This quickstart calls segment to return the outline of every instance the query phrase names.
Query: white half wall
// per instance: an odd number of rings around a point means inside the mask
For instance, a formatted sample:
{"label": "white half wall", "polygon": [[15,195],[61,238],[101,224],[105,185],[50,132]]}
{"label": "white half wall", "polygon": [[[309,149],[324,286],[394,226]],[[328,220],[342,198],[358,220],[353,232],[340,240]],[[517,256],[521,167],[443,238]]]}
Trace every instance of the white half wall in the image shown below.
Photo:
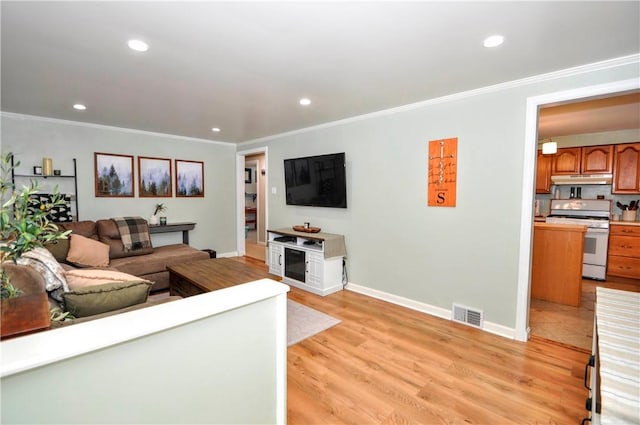
{"label": "white half wall", "polygon": [[1,387],[1,422],[17,424],[99,424],[176,424],[181,423],[286,424],[286,300],[287,286],[268,279],[257,281],[176,301],[2,342]]}

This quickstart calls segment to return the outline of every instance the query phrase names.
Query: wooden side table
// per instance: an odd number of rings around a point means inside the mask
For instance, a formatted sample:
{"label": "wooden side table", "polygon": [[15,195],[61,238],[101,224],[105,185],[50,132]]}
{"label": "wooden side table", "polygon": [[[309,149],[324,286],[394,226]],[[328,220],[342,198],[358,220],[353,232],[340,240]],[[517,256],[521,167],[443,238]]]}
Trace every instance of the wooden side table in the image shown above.
{"label": "wooden side table", "polygon": [[1,308],[0,339],[5,339],[30,333],[46,329],[50,327],[50,319],[49,304],[47,294],[43,292],[41,293],[33,294],[7,299],[1,300]]}

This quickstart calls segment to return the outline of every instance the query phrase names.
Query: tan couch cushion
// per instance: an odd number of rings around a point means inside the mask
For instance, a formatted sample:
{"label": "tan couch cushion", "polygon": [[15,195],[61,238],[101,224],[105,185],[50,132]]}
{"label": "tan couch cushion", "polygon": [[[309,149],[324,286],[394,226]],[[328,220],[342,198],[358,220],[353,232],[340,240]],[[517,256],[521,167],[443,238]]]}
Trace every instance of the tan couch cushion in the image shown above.
{"label": "tan couch cushion", "polygon": [[86,237],[98,240],[96,222],[88,220],[84,220],[86,221],[82,221],[67,223],[56,223],[60,231],[72,230],[73,234],[78,234]]}
{"label": "tan couch cushion", "polygon": [[100,241],[110,246],[110,251],[109,255],[111,259],[115,259],[148,254],[153,253],[154,249],[150,248],[138,249],[129,251],[125,251],[117,225],[112,219],[101,219],[96,222],[98,235]]}
{"label": "tan couch cushion", "polygon": [[74,290],[63,294],[65,310],[69,312],[76,317],[84,317],[107,312],[139,304],[145,303],[147,299],[152,283],[147,281],[138,279],[137,281],[125,282],[115,282],[85,287]]}
{"label": "tan couch cushion", "polygon": [[79,235],[71,233],[70,238],[70,248],[66,260],[71,263],[83,267],[105,267],[109,265],[109,246],[98,241]]}
{"label": "tan couch cushion", "polygon": [[144,259],[140,258],[130,257],[112,259],[110,265],[120,271],[138,276],[142,276],[150,274],[164,271],[167,266],[205,259],[209,258],[208,253],[200,251],[188,245],[182,244],[175,244],[155,248],[152,253],[145,256]]}
{"label": "tan couch cushion", "polygon": [[113,282],[125,282],[137,280],[144,280],[130,274],[108,269],[85,269],[77,270],[73,270],[65,271],[65,275],[68,285],[71,290],[75,290],[79,288],[98,285]]}
{"label": "tan couch cushion", "polygon": [[43,246],[50,251],[54,257],[58,262],[65,262],[67,257],[70,245],[70,239],[59,239]]}

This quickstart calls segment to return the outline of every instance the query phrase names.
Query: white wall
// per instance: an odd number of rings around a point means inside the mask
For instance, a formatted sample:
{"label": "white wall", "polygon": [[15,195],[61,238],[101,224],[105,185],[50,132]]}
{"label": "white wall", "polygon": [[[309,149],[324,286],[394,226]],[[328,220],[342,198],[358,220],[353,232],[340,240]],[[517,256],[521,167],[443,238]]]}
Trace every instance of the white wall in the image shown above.
{"label": "white wall", "polygon": [[286,424],[286,298],[287,286],[267,279],[257,281],[172,302],[49,331],[3,341],[0,369],[2,397],[0,419],[2,423],[50,424],[161,424],[212,423],[237,424]]}
{"label": "white wall", "polygon": [[[269,186],[276,189],[276,195],[269,188],[269,228],[286,227],[307,221],[327,232],[346,235],[349,281],[386,294],[446,310],[455,302],[483,310],[486,321],[513,330],[516,323],[516,307],[524,161],[525,113],[527,97],[613,81],[639,77],[638,58],[633,59],[577,69],[474,91],[405,107],[243,144],[240,149],[269,146]],[[283,164],[285,158],[345,151],[346,155],[349,206],[346,210],[285,206]],[[427,207],[426,196],[428,140],[458,137],[458,181],[457,206],[453,208]]]}
{"label": "white wall", "polygon": [[[21,163],[20,172],[31,174],[33,165],[41,165],[43,157],[52,157],[55,168],[66,174],[72,173],[72,159],[77,158],[79,214],[81,220],[92,220],[117,216],[141,216],[147,218],[152,214],[155,203],[164,202],[168,208],[166,214],[169,222],[192,221],[197,223],[196,227],[190,234],[190,244],[198,249],[210,248],[222,253],[235,251],[235,145],[136,131],[28,116],[2,113],[1,144],[3,154],[12,151]],[[137,191],[137,156],[142,156],[205,161],[205,198],[132,198],[96,198],[94,188],[94,152],[133,155],[136,173],[136,195]],[[154,235],[153,244],[181,243],[181,234]],[[71,181],[60,181],[64,184],[59,188],[63,192],[73,192]],[[43,191],[48,190],[52,179],[48,179]]]}

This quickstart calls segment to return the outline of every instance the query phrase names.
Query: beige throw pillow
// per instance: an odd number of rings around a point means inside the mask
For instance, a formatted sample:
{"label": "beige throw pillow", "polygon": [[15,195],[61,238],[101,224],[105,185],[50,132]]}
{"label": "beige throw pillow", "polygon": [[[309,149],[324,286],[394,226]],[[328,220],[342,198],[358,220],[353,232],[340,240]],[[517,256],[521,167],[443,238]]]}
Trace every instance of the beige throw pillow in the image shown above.
{"label": "beige throw pillow", "polygon": [[66,260],[69,262],[79,266],[92,267],[107,267],[109,264],[109,246],[101,242],[82,236],[71,233],[70,238],[70,246]]}
{"label": "beige throw pillow", "polygon": [[65,272],[65,276],[69,287],[72,290],[114,282],[130,282],[134,281],[145,282],[149,282],[134,275],[112,270],[84,269],[81,270],[70,270]]}

